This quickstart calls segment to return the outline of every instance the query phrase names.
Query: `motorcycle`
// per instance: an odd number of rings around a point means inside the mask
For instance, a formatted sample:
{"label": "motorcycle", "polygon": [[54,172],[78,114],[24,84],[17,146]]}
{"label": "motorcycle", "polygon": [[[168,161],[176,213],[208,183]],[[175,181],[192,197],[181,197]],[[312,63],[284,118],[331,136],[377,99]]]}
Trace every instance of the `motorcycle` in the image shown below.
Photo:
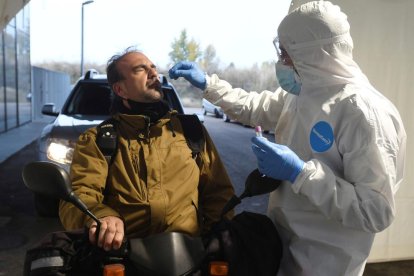
{"label": "motorcycle", "polygon": [[[71,270],[84,269],[96,266],[97,275],[220,275],[233,275],[229,269],[229,264],[234,258],[223,256],[223,242],[216,236],[212,235],[207,243],[202,237],[193,237],[184,233],[174,232],[166,232],[142,238],[132,238],[125,241],[119,250],[105,251],[89,243],[86,233],[80,238],[80,242],[70,245],[76,249],[76,261],[81,264],[75,269],[71,266],[66,268]],[[98,235],[101,222],[76,195],[73,191],[68,173],[58,165],[50,162],[37,161],[28,164],[23,168],[22,175],[25,185],[34,192],[41,194],[58,198],[71,203],[97,223],[97,233]],[[246,179],[244,192],[239,196],[233,196],[222,209],[222,217],[240,203],[243,198],[269,193],[279,186],[280,182],[261,175],[258,170],[254,170]],[[44,275],[39,273],[39,264],[46,259],[26,260],[28,265],[24,275]],[[117,270],[122,272],[119,274],[110,274]],[[72,275],[81,275],[72,270]],[[281,255],[281,245],[277,253]],[[230,235],[224,231],[222,231],[223,235]],[[51,260],[49,255],[46,260]]]}

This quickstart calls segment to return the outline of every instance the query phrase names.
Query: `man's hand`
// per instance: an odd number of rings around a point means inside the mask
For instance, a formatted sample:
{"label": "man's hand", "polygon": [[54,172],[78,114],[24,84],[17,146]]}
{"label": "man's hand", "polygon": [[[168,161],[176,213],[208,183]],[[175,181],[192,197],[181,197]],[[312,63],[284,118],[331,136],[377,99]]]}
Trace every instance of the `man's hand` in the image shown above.
{"label": "man's hand", "polygon": [[169,77],[173,79],[178,79],[176,78],[182,77],[186,79],[188,81],[194,86],[202,90],[206,89],[206,82],[205,73],[200,69],[196,63],[192,62],[182,61],[173,66],[169,71]]}
{"label": "man's hand", "polygon": [[[122,220],[118,217],[111,216],[107,216],[100,219],[101,223],[98,241],[97,246],[102,248],[107,251],[112,249],[116,250],[120,248],[124,237],[124,224]],[[89,229],[89,239],[92,244],[96,244],[96,234],[95,234],[97,227],[97,223],[93,222]]]}
{"label": "man's hand", "polygon": [[304,167],[304,163],[291,149],[286,146],[270,142],[266,138],[262,137],[253,137],[251,140],[253,144],[252,149],[257,158],[258,162],[258,168],[260,172],[272,178],[280,180],[289,180],[292,184],[295,180]]}

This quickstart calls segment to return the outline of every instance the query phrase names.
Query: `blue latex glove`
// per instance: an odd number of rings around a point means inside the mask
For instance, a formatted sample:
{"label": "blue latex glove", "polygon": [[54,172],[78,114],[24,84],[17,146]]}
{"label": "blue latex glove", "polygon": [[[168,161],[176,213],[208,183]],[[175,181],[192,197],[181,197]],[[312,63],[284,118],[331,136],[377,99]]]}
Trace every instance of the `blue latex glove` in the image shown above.
{"label": "blue latex glove", "polygon": [[176,78],[182,77],[186,79],[188,81],[194,86],[202,90],[206,89],[206,82],[205,73],[199,68],[197,64],[193,62],[183,61],[182,61],[173,66],[169,71],[169,77],[173,79],[178,79]]}
{"label": "blue latex glove", "polygon": [[270,142],[266,138],[262,137],[253,137],[251,140],[253,144],[252,149],[257,158],[258,162],[258,167],[259,171],[269,177],[280,180],[287,180],[293,183],[297,177],[304,167],[304,163],[291,149],[286,146]]}

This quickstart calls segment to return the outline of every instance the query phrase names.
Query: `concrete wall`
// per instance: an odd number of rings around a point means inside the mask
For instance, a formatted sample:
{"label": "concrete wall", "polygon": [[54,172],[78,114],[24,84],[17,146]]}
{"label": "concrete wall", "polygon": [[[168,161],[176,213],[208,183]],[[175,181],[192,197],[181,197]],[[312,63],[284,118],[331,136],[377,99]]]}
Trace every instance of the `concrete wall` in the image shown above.
{"label": "concrete wall", "polygon": [[70,78],[68,74],[60,72],[51,71],[46,69],[33,66],[32,69],[32,121],[41,120],[45,118],[50,118],[50,116],[42,115],[41,110],[44,104],[49,103],[54,103],[57,110],[61,109],[71,89]]}

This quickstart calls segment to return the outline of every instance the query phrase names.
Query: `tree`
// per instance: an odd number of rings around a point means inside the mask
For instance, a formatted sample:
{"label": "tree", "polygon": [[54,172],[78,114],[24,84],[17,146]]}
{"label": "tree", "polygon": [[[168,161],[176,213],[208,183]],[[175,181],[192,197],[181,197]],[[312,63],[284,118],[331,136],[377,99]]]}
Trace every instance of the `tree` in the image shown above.
{"label": "tree", "polygon": [[172,49],[172,50],[169,54],[171,60],[173,64],[177,63],[177,62],[186,60],[191,61],[197,61],[202,54],[201,50],[199,45],[194,39],[188,40],[187,33],[186,29],[183,29],[180,34],[180,38],[174,40],[171,45]]}
{"label": "tree", "polygon": [[262,89],[271,91],[275,91],[279,85],[276,76],[275,65],[275,61],[270,61],[266,62],[263,62],[261,67],[260,70],[261,73],[260,82],[258,85]]}
{"label": "tree", "polygon": [[[250,68],[240,69],[232,62],[222,69],[220,67],[220,61],[217,55],[215,47],[210,44],[202,52],[198,43],[193,39],[189,40],[185,29],[181,31],[180,36],[171,43],[172,50],[169,54],[172,64],[185,60],[197,62],[204,72],[208,74],[218,74],[220,78],[226,80],[234,87],[238,87],[248,91],[261,91],[265,90],[274,91],[278,86],[275,74],[274,62],[263,62],[259,67],[259,64],[253,64]],[[183,78],[175,80],[170,80],[174,85],[182,99],[187,103],[194,103],[201,105],[202,94],[193,86]]]}
{"label": "tree", "polygon": [[264,90],[275,91],[278,86],[276,78],[274,66],[274,62],[263,62],[260,67],[256,64],[252,65],[252,67],[248,69],[237,69],[234,63],[230,63],[228,67],[223,70],[221,77],[230,83],[234,87],[238,87],[243,89],[247,91],[255,91],[259,92]]}
{"label": "tree", "polygon": [[216,56],[216,50],[214,46],[210,44],[211,45],[208,45],[204,51],[202,60],[201,61],[201,67],[205,70],[207,74],[217,73],[219,70],[219,60]]}

